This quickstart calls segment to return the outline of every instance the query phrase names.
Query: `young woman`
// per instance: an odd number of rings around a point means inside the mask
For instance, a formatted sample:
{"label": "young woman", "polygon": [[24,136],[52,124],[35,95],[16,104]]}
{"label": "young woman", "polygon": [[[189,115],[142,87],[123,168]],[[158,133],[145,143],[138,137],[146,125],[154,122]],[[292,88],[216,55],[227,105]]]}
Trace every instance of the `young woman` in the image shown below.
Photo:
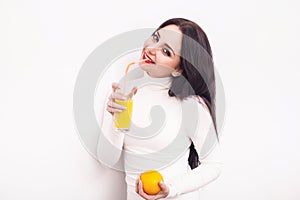
{"label": "young woman", "polygon": [[[134,104],[132,116],[133,127],[126,133],[115,130],[112,125],[104,130],[105,137],[117,150],[109,150],[101,138],[98,143],[98,158],[112,166],[122,157],[125,169],[127,188],[127,200],[145,199],[152,200],[159,199],[194,200],[199,199],[199,189],[216,179],[219,175],[221,170],[221,163],[219,159],[219,147],[218,142],[207,147],[206,139],[214,134],[217,142],[215,103],[215,79],[211,48],[205,33],[197,24],[189,20],[181,18],[173,18],[163,23],[144,44],[141,59],[148,59],[140,64],[140,68],[145,72],[142,81],[133,81],[130,85],[136,86],[138,91],[134,97]],[[164,181],[160,183],[161,191],[155,195],[149,195],[145,193],[139,176],[143,171],[156,169],[163,175]],[[117,91],[119,84],[112,84],[113,91],[107,105],[107,111],[112,114],[121,112],[127,108],[115,103],[115,99],[121,99],[125,96]],[[160,110],[154,111],[155,106],[159,106]]]}

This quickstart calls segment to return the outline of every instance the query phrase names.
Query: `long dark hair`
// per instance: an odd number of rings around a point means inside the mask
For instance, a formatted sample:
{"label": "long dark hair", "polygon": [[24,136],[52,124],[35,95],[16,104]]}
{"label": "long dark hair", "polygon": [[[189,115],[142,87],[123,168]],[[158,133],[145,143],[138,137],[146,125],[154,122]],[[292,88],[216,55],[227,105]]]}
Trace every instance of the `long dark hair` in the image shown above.
{"label": "long dark hair", "polygon": [[[181,99],[194,95],[200,96],[205,102],[209,110],[217,136],[218,136],[216,125],[216,112],[215,103],[216,89],[214,67],[211,47],[208,39],[205,33],[199,25],[189,20],[181,18],[173,18],[166,21],[159,26],[157,30],[169,25],[177,25],[183,34],[180,61],[180,68],[182,71],[182,76],[175,77],[169,91],[169,96],[174,96]],[[193,143],[190,146],[190,152],[188,160],[190,167],[193,169],[200,165],[199,157]]]}

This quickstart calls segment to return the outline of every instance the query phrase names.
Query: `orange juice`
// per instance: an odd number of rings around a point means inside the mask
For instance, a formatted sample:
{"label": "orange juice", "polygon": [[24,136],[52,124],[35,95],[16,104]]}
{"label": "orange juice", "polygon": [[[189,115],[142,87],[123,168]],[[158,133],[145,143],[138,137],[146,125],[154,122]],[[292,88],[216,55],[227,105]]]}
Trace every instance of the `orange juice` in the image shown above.
{"label": "orange juice", "polygon": [[117,129],[125,130],[129,130],[131,122],[132,111],[132,107],[133,103],[132,99],[126,100],[120,100],[116,99],[115,101],[116,103],[124,106],[128,108],[127,109],[122,111],[122,112],[114,114],[114,127]]}
{"label": "orange juice", "polygon": [[[124,106],[128,108],[127,109],[119,113],[115,113],[114,116],[114,126],[116,129],[125,130],[129,130],[131,122],[132,111],[132,107],[133,103],[131,98],[136,92],[136,90],[135,89],[135,93],[134,90],[128,95],[127,94],[127,98],[130,98],[126,100],[121,100],[115,99],[115,101],[116,103]],[[123,94],[125,94],[126,88],[126,79],[129,69],[132,65],[146,61],[148,58],[145,59],[129,63],[126,68],[125,73],[123,90]],[[130,97],[128,97],[129,95]],[[130,95],[131,93],[131,96]]]}

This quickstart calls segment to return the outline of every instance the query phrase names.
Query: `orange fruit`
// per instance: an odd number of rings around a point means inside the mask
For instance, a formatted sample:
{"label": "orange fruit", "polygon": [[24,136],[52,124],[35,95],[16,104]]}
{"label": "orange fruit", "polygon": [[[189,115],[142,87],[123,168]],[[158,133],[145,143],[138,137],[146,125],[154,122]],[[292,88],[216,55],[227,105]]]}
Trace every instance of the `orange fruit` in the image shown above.
{"label": "orange fruit", "polygon": [[144,191],[149,195],[154,195],[160,192],[161,188],[160,189],[159,182],[164,180],[163,179],[162,175],[157,171],[155,170],[150,170],[141,174],[140,178],[142,182],[143,188]]}

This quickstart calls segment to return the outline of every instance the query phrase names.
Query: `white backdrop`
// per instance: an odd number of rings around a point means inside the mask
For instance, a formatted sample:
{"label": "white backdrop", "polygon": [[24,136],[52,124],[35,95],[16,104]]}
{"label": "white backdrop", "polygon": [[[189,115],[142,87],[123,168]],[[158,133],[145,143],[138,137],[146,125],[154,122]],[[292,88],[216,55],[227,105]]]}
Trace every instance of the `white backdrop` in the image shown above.
{"label": "white backdrop", "polygon": [[76,1],[0,0],[0,156],[0,200],[28,199],[101,200],[124,199],[125,189],[116,185],[122,175],[103,167],[89,155],[81,143],[74,124],[72,106],[75,80],[81,66],[90,53],[103,42],[113,36],[137,28],[154,28],[167,19],[173,17],[185,17],[198,23],[206,32],[212,45],[216,67],[222,78],[226,95],[226,119],[221,138],[224,166],[221,177],[215,182],[204,188],[201,194],[204,200],[228,199],[233,200],[266,200],[299,199],[300,171],[300,108],[299,104],[300,64],[299,58],[300,46],[300,7],[298,1],[294,0],[208,1],[160,1],[156,0],[148,1]]}

